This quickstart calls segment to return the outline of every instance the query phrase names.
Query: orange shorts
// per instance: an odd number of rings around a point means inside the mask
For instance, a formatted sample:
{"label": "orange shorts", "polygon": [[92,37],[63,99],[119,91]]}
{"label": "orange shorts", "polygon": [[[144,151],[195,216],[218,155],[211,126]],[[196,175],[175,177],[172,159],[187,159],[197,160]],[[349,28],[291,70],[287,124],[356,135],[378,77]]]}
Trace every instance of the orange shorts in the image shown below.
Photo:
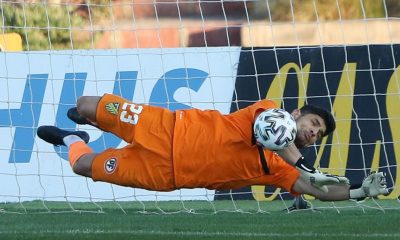
{"label": "orange shorts", "polygon": [[125,186],[162,191],[169,191],[175,189],[174,174],[172,156],[172,149],[175,114],[167,109],[147,105],[135,104],[120,97],[112,95],[105,94],[98,103],[96,115],[96,121],[101,129],[112,133],[119,137],[129,144],[121,149],[110,148],[101,153],[93,160],[92,169],[92,177],[94,181],[103,181]]}

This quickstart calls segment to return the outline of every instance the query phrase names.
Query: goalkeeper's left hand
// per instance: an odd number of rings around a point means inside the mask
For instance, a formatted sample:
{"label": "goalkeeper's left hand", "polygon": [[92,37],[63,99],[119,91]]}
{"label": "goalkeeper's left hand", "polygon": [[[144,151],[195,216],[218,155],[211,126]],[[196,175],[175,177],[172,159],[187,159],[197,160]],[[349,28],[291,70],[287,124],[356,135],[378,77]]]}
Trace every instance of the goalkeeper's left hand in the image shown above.
{"label": "goalkeeper's left hand", "polygon": [[361,199],[367,197],[375,197],[379,195],[386,195],[390,192],[389,191],[387,187],[386,176],[384,172],[372,172],[363,180],[361,188],[355,189],[351,189],[350,192],[350,198],[353,199]]}
{"label": "goalkeeper's left hand", "polygon": [[384,172],[373,172],[366,178],[365,178],[362,184],[362,188],[365,193],[366,196],[370,197],[374,197],[380,195],[385,195],[389,193],[388,189],[387,188],[386,176]]}

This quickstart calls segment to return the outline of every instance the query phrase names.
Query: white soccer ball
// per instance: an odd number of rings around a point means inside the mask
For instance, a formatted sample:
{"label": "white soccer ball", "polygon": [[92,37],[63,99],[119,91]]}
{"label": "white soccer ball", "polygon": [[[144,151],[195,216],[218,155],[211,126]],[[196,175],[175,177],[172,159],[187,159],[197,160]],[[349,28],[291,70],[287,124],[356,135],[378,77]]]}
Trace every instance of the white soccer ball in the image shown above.
{"label": "white soccer ball", "polygon": [[261,113],[256,119],[254,125],[254,132],[256,141],[260,144],[266,148],[270,150],[280,150],[288,146],[294,142],[296,136],[297,130],[296,122],[291,114],[286,111],[282,109],[270,109]]}

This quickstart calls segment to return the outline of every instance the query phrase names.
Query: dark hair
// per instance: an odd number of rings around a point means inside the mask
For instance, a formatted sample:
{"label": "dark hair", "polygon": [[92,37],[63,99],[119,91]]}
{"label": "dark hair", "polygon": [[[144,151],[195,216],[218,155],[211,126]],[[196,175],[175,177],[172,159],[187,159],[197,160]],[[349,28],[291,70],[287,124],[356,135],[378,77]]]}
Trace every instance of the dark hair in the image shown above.
{"label": "dark hair", "polygon": [[326,136],[333,132],[335,130],[336,126],[335,120],[332,114],[326,110],[320,107],[313,105],[304,105],[300,110],[301,115],[310,114],[315,114],[321,117],[324,121],[326,126],[326,130],[323,136]]}

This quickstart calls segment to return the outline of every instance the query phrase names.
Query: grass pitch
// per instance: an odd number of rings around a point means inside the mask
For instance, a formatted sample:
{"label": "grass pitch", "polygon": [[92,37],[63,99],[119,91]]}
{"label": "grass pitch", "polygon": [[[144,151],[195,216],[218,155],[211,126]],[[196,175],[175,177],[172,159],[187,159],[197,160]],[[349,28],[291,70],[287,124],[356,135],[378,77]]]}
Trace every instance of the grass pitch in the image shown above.
{"label": "grass pitch", "polygon": [[[226,201],[204,202],[197,201],[189,202],[154,202],[140,203],[132,202],[95,204],[91,203],[74,203],[70,205],[65,203],[43,202],[38,201],[20,204],[0,204],[2,211],[0,215],[0,239],[142,239],[251,239],[400,239],[400,203],[396,200],[369,200],[361,204],[350,202],[333,203],[312,202],[314,210],[303,210],[290,213],[283,209],[292,203],[282,201],[262,202],[258,204],[254,201]],[[223,209],[229,211],[219,211]]]}

